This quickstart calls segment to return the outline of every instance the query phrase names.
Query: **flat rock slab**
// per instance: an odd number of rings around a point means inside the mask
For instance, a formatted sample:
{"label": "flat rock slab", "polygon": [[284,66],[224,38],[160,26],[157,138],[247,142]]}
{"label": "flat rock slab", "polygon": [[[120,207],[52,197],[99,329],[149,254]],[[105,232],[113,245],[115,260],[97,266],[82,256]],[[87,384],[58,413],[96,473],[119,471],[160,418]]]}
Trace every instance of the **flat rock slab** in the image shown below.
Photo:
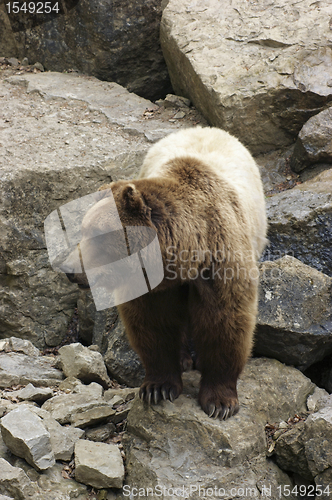
{"label": "flat rock slab", "polygon": [[0,352],[0,387],[9,387],[15,385],[25,385],[32,383],[34,386],[41,387],[51,386],[59,384],[64,378],[63,374],[60,370],[53,368],[54,359],[43,357],[31,357],[23,354],[11,352],[12,353],[6,353]]}
{"label": "flat rock slab", "polygon": [[31,383],[22,389],[15,391],[10,392],[10,399],[16,398],[20,401],[32,401],[36,402],[40,404],[44,403],[45,401],[53,396],[53,390],[49,388],[36,388]]}
{"label": "flat rock slab", "polygon": [[[59,99],[83,101],[89,105],[89,109],[102,113],[111,124],[120,126],[131,135],[140,135],[152,142],[176,130],[181,126],[181,122],[167,122],[168,114],[164,118],[157,114],[153,117],[153,112],[159,111],[159,106],[131,92],[114,82],[104,82],[92,77],[81,76],[74,73],[68,74],[53,72],[47,72],[43,74],[28,74],[9,77],[8,82],[26,87],[27,93],[37,92],[44,97],[50,99]],[[155,134],[159,130],[159,137]]]}
{"label": "flat rock slab", "polygon": [[149,406],[145,405],[137,397],[128,416],[128,433],[125,439],[127,476],[126,483],[130,487],[153,487],[157,484],[167,488],[186,487],[199,485],[203,488],[225,487],[224,498],[235,498],[237,493],[230,493],[232,487],[251,487],[259,497],[258,486],[270,485],[273,492],[271,498],[277,498],[277,485],[289,484],[289,477],[280,471],[278,467],[266,460],[266,440],[264,430],[266,422],[278,422],[306,409],[307,396],[314,391],[314,384],[299,371],[283,365],[278,361],[261,358],[250,360],[238,383],[240,410],[236,416],[224,421],[210,419],[200,408],[197,401],[200,376],[198,372],[188,372],[184,374],[184,392],[173,404],[168,401]]}
{"label": "flat rock slab", "polygon": [[7,414],[6,416],[2,418],[0,424],[2,437],[6,445],[14,455],[24,458],[27,462],[38,470],[44,470],[55,465],[55,459],[51,444],[50,435],[46,429],[41,418],[40,418],[25,405],[21,405]]}
{"label": "flat rock slab", "polygon": [[161,27],[161,43],[175,92],[190,98],[211,124],[226,129],[245,143],[253,153],[268,151],[291,143],[308,118],[324,108],[332,98],[331,76],[332,52],[330,45],[331,33],[329,23],[332,13],[332,6],[330,0],[325,0],[313,4],[311,0],[305,0],[297,3],[284,0],[247,3],[240,0],[196,0],[170,0],[163,13]]}
{"label": "flat rock slab", "polygon": [[[88,386],[83,386],[78,389],[79,392],[71,394],[61,394],[50,399],[43,404],[42,409],[47,410],[55,420],[62,424],[72,423],[75,419],[84,426],[89,424],[89,418],[91,417],[95,422],[97,409],[100,409],[104,419],[106,417],[104,412],[112,414],[115,413],[110,406],[102,397],[102,387],[96,383],[92,383]],[[90,412],[90,410],[95,410],[94,412]],[[88,412],[86,416],[84,416],[86,412]]]}
{"label": "flat rock slab", "polygon": [[75,479],[79,482],[89,485],[99,489],[112,487],[121,488],[124,480],[124,469],[122,457],[118,447],[114,444],[98,443],[90,441],[78,441],[75,446]]}
{"label": "flat rock slab", "polygon": [[274,260],[285,255],[291,255],[306,264],[332,277],[332,254],[331,250],[332,232],[332,168],[321,173],[312,179],[301,184],[288,191],[282,192],[266,199],[266,205],[269,225],[268,234],[270,245],[265,251],[264,260]]}
{"label": "flat rock slab", "polygon": [[259,309],[255,337],[254,350],[256,354],[272,357],[303,370],[325,357],[332,352],[332,278],[304,264],[293,257],[286,256],[273,262],[268,261],[261,264],[260,269],[260,284]]}

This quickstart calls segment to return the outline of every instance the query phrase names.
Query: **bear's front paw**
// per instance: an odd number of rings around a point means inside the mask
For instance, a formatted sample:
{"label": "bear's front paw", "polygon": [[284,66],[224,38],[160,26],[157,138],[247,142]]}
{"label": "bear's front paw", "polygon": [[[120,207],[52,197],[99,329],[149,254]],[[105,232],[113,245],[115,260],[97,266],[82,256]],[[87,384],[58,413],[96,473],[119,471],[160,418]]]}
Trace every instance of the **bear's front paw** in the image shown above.
{"label": "bear's front paw", "polygon": [[238,413],[239,409],[238,399],[236,393],[236,392],[222,386],[218,387],[208,388],[201,388],[199,396],[199,401],[202,408],[205,413],[211,418],[225,420],[229,418]]}
{"label": "bear's front paw", "polygon": [[181,394],[182,390],[182,382],[172,382],[166,381],[162,383],[158,383],[151,381],[145,381],[140,388],[139,395],[141,399],[149,404],[156,404],[162,400],[169,400],[172,402]]}

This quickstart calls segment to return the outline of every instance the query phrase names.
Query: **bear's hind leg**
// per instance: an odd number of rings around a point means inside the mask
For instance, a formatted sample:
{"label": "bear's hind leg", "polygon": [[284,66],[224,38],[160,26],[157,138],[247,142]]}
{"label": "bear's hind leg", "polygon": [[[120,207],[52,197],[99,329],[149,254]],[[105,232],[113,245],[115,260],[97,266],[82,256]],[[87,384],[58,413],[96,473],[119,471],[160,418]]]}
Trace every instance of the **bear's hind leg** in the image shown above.
{"label": "bear's hind leg", "polygon": [[179,396],[182,391],[181,364],[180,360],[181,342],[181,332],[184,328],[187,320],[188,298],[188,291],[185,286],[160,292],[152,292],[118,307],[121,316],[125,325],[126,331],[132,346],[139,355],[145,368],[146,375],[140,390],[140,396],[143,401],[157,404],[161,399],[173,401]]}
{"label": "bear's hind leg", "polygon": [[236,297],[231,293],[229,297],[234,303],[224,298],[218,289],[218,284],[206,284],[193,288],[190,301],[190,322],[198,358],[198,368],[202,374],[199,395],[199,402],[205,413],[214,418],[226,419],[237,413],[239,409],[237,393],[237,380],[250,354],[256,315],[256,297],[257,293],[255,289],[247,290],[247,294]]}

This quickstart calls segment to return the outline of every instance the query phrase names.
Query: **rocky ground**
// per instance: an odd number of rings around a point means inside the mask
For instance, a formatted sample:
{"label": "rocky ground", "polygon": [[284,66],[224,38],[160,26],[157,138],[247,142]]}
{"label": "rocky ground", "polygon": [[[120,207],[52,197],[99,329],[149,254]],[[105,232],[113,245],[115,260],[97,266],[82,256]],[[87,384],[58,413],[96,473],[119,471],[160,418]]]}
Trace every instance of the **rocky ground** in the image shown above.
{"label": "rocky ground", "polygon": [[[327,392],[318,388],[298,370],[265,358],[251,360],[240,379],[238,388],[241,407],[238,415],[223,423],[208,418],[199,407],[197,400],[199,374],[195,371],[184,373],[184,392],[174,403],[164,402],[157,406],[145,407],[137,396],[138,388],[125,388],[108,378],[105,364],[97,346],[84,347],[79,343],[62,346],[57,356],[43,356],[30,342],[12,337],[0,342],[1,383],[0,398],[0,460],[1,464],[0,493],[11,499],[64,500],[71,498],[120,499],[145,488],[183,488],[191,493],[191,498],[200,498],[199,488],[223,490],[224,498],[234,498],[234,491],[256,491],[255,495],[270,492],[269,498],[297,498],[295,491],[308,491],[322,488],[322,499],[330,498],[328,490],[331,478],[331,457],[327,439],[331,433],[332,402]],[[10,373],[16,374],[15,384],[7,378]],[[289,497],[287,488],[294,492]]]}

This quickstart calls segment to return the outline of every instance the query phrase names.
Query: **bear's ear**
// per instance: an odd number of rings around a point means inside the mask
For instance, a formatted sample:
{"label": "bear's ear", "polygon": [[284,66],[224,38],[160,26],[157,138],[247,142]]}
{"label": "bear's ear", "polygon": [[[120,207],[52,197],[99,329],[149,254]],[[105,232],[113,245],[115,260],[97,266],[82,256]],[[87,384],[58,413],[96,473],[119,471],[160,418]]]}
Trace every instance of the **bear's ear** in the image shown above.
{"label": "bear's ear", "polygon": [[105,198],[110,195],[110,190],[114,182],[110,182],[112,183],[102,185],[94,195],[95,197],[96,202],[101,200]]}
{"label": "bear's ear", "polygon": [[152,211],[146,204],[139,190],[137,190],[134,184],[131,183],[126,185],[123,189],[122,194],[122,198],[124,202],[126,207],[128,210],[148,214]]}

